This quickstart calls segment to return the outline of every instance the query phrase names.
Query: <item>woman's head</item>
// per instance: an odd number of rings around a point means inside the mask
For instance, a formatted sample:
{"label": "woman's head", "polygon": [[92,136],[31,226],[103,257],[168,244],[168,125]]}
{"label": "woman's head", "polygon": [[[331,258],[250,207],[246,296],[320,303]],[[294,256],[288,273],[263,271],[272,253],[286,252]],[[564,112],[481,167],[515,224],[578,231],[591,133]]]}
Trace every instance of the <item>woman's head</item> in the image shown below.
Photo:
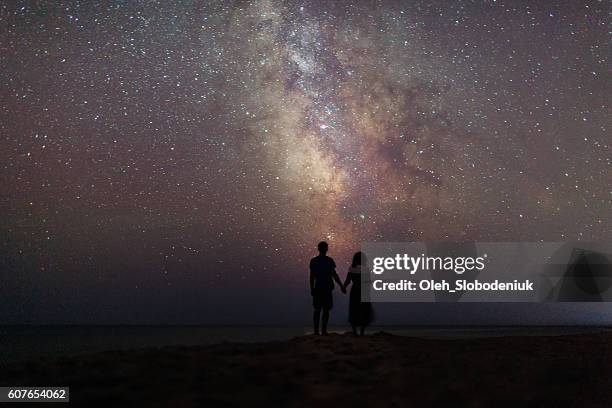
{"label": "woman's head", "polygon": [[352,267],[355,267],[362,264],[362,252],[360,251],[354,254],[352,261]]}

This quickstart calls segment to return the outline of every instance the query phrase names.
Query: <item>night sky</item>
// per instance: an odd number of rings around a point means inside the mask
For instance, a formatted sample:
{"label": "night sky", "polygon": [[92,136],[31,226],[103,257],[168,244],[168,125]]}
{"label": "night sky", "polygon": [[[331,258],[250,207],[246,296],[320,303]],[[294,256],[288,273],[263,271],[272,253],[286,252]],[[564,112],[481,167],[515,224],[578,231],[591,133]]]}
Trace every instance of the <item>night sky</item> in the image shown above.
{"label": "night sky", "polygon": [[610,145],[609,6],[605,1],[342,2],[254,1],[85,1],[81,2],[5,1],[0,6],[0,290],[0,323],[40,322],[227,322],[300,320],[302,307],[308,308],[307,265],[318,241],[326,239],[343,277],[351,256],[364,241],[480,240],[485,241],[612,240],[612,153]]}

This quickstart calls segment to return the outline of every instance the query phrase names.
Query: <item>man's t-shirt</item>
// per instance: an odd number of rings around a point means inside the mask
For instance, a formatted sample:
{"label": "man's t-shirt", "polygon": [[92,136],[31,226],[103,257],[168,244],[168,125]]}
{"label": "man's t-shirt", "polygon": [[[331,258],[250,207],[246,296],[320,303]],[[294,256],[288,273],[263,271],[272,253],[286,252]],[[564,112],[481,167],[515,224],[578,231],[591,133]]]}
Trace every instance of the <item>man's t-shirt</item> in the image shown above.
{"label": "man's t-shirt", "polygon": [[314,274],[315,280],[314,288],[318,291],[330,291],[334,288],[332,276],[336,266],[333,259],[324,255],[320,255],[311,259],[310,264],[310,271]]}

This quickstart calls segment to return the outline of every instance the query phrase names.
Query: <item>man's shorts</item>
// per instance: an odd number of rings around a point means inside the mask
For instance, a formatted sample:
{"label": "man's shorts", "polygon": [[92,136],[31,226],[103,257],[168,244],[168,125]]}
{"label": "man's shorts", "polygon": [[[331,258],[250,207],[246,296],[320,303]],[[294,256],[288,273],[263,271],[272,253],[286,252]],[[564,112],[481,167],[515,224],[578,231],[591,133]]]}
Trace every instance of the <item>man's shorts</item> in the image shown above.
{"label": "man's shorts", "polygon": [[333,306],[333,300],[332,291],[315,291],[313,295],[313,308],[318,309],[331,310]]}

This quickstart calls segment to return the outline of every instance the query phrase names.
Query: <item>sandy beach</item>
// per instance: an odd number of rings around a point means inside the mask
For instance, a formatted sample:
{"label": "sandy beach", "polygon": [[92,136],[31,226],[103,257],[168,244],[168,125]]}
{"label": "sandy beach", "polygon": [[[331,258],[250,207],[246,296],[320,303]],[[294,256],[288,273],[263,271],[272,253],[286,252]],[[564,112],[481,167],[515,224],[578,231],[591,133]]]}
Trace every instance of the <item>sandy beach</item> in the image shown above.
{"label": "sandy beach", "polygon": [[150,348],[130,351],[111,351],[6,365],[0,372],[0,385],[70,385],[71,406],[147,406],[151,407],[234,406],[450,406],[487,407],[552,406],[608,407],[612,401],[612,333],[603,330],[600,334],[586,334],[555,336],[505,337],[471,339],[422,339],[380,333],[356,338],[349,334],[334,334],[324,337],[308,335],[285,341],[258,343],[229,343],[207,346]]}

